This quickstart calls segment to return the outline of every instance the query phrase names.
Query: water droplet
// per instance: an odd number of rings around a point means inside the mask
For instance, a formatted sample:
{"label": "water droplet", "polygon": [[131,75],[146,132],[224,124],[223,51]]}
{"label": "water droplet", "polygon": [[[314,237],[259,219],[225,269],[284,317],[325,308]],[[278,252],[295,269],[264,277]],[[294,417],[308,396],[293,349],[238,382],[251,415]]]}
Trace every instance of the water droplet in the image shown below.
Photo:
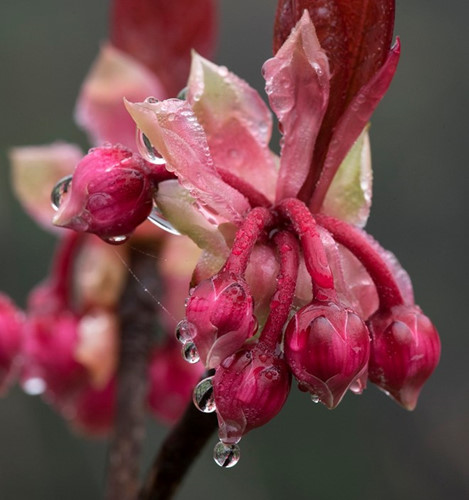
{"label": "water droplet", "polygon": [[211,413],[216,411],[215,401],[213,387],[213,376],[204,379],[198,383],[194,389],[193,394],[193,402],[198,410],[204,413]]}
{"label": "water droplet", "polygon": [[235,466],[238,462],[240,458],[240,447],[236,444],[226,444],[220,441],[217,444],[214,449],[213,457],[215,462],[221,467],[228,468]]}
{"label": "water droplet", "polygon": [[72,175],[67,175],[69,176],[64,177],[60,180],[57,183],[54,187],[51,194],[51,202],[53,209],[57,211],[61,205],[63,196],[67,193],[70,188],[72,180]]}
{"label": "water droplet", "polygon": [[179,342],[184,345],[188,342],[192,341],[192,340],[196,333],[194,325],[185,319],[182,319],[177,325],[175,331],[176,337]]}
{"label": "water droplet", "polygon": [[227,76],[229,72],[227,67],[225,66],[220,66],[218,70],[218,72],[221,77],[225,77]]}
{"label": "water droplet", "polygon": [[312,402],[316,404],[319,403],[320,399],[318,395],[314,394],[311,394],[311,398]]}
{"label": "water droplet", "polygon": [[125,235],[119,235],[115,236],[111,236],[106,238],[103,238],[103,240],[110,244],[117,245],[119,245],[125,243],[129,238],[129,236]]}
{"label": "water droplet", "polygon": [[163,215],[161,211],[158,206],[154,202],[153,207],[151,212],[147,218],[151,222],[162,229],[172,234],[177,235],[181,234]]}
{"label": "water droplet", "polygon": [[34,396],[43,394],[47,387],[46,382],[42,378],[38,377],[32,377],[27,379],[22,382],[22,388],[26,394]]}
{"label": "water droplet", "polygon": [[138,150],[144,159],[153,164],[158,165],[162,165],[166,163],[157,150],[153,146],[148,137],[139,129],[137,129],[137,137],[136,141]]}
{"label": "water droplet", "polygon": [[351,384],[349,388],[352,393],[359,395],[363,393],[364,387],[360,380],[356,380]]}
{"label": "water droplet", "polygon": [[145,103],[152,104],[158,103],[159,101],[158,99],[152,96],[150,96],[145,99]]}
{"label": "water droplet", "polygon": [[176,116],[174,113],[170,113],[168,116],[168,121],[174,121]]}
{"label": "water droplet", "polygon": [[200,359],[200,357],[196,347],[194,343],[190,342],[188,342],[183,345],[182,350],[182,355],[184,359],[188,362],[192,364],[197,363]]}
{"label": "water droplet", "polygon": [[177,98],[178,99],[182,100],[186,100],[187,99],[188,87],[186,86],[178,93]]}

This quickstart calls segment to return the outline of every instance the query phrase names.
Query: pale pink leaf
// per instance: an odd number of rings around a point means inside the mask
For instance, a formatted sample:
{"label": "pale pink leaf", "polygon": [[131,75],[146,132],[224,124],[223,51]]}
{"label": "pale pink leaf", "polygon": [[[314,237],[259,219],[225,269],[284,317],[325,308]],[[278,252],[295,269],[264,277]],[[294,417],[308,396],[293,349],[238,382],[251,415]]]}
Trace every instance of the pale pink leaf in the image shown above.
{"label": "pale pink leaf", "polygon": [[313,25],[306,10],[302,17],[276,55],[264,64],[263,71],[266,82],[266,88],[271,106],[278,117],[283,135],[279,178],[276,195],[277,201],[297,195],[309,172],[315,143],[328,102],[330,73],[326,54],[321,48]]}
{"label": "pale pink leaf", "polygon": [[126,103],[127,108],[139,128],[147,137],[165,161],[167,170],[175,173],[181,183],[199,203],[206,212],[208,218],[212,218],[218,221],[223,218],[230,222],[239,223],[250,208],[248,201],[242,194],[224,182],[216,171],[204,131],[197,119],[189,103],[178,99],[170,99],[165,101],[158,102]]}
{"label": "pale pink leaf", "polygon": [[272,127],[272,117],[269,110],[257,92],[244,81],[223,67],[215,65],[194,52],[188,86],[187,98],[204,130],[216,168],[226,170],[248,182],[270,200],[274,200],[277,171],[275,158],[269,149]]}

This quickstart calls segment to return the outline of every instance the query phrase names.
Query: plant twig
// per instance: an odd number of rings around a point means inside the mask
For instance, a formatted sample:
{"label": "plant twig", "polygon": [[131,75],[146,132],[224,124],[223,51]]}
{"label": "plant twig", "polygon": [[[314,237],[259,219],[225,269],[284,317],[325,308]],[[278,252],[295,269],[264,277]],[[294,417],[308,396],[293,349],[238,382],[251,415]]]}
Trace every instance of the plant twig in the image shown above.
{"label": "plant twig", "polygon": [[136,500],[139,486],[141,447],[144,434],[145,400],[147,389],[147,369],[148,357],[152,341],[152,335],[155,330],[156,318],[155,303],[151,296],[158,294],[158,285],[154,260],[138,250],[131,250],[130,267],[134,275],[129,277],[120,301],[119,310],[121,342],[117,380],[117,396],[116,419],[110,446],[109,454],[106,500]]}

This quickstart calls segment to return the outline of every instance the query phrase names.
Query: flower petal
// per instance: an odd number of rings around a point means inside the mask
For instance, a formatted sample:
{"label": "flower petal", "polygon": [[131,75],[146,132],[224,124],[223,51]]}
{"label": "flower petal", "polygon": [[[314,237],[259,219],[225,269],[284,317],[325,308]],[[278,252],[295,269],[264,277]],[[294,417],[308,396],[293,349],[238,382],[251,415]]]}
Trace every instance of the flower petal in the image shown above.
{"label": "flower petal", "polygon": [[214,64],[193,52],[191,71],[188,83],[188,93],[187,98],[193,109],[199,122],[203,126],[216,168],[226,170],[249,182],[273,202],[277,175],[275,158],[268,148],[272,129],[272,118],[270,112],[257,92],[244,81],[223,67]]}
{"label": "flower petal", "polygon": [[55,184],[62,178],[72,173],[76,165],[81,159],[83,154],[78,146],[62,143],[56,143],[49,145],[20,147],[10,150],[10,158],[12,169],[12,180],[13,188],[17,197],[31,217],[40,225],[48,231],[60,231],[52,225],[52,218],[55,213],[51,205],[51,192]]}
{"label": "flower petal", "polygon": [[348,153],[346,157],[340,166],[328,190],[322,207],[321,212],[335,217],[364,228],[368,218],[371,204],[372,184],[371,155],[368,131],[368,127],[366,127]]}
{"label": "flower petal", "polygon": [[123,103],[123,97],[133,101],[140,101],[151,95],[160,98],[166,97],[165,91],[157,77],[150,71],[136,60],[108,44],[102,48],[83,84],[77,103],[75,117],[78,124],[87,132],[92,143],[99,144],[106,142],[123,145],[134,150],[136,149],[135,140],[135,124],[127,112]]}
{"label": "flower petal", "polygon": [[140,129],[148,138],[166,162],[166,168],[177,175],[182,185],[189,190],[190,194],[208,210],[213,212],[214,217],[220,216],[231,222],[241,222],[244,213],[251,207],[245,197],[222,180],[215,169],[204,131],[188,103],[178,99],[171,99],[160,102],[131,103],[126,100],[126,107]]}
{"label": "flower petal", "polygon": [[327,105],[329,96],[329,68],[325,52],[321,49],[315,29],[306,10],[297,25],[275,56],[264,64],[263,69],[269,101],[279,120],[284,137],[283,141],[279,177],[276,196],[277,201],[297,195],[309,172],[315,143]]}
{"label": "flower petal", "polygon": [[176,1],[160,0],[113,0],[112,5],[111,42],[114,46],[130,55],[153,71],[163,82],[169,95],[175,95],[185,83],[190,62],[190,52],[192,48],[205,55],[210,56],[213,51],[217,21],[216,16],[216,0],[180,0]]}

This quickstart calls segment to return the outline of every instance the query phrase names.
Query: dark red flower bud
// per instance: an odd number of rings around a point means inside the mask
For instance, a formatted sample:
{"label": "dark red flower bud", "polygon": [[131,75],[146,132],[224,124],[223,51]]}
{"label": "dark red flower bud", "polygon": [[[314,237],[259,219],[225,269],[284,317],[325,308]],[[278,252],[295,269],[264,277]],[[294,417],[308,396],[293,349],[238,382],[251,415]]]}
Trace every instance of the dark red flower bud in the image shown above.
{"label": "dark red flower bud", "polygon": [[226,359],[217,367],[213,382],[214,396],[219,425],[219,436],[221,441],[226,444],[233,444],[238,442],[242,436],[254,428],[264,425],[279,413],[285,402],[289,393],[291,384],[291,374],[284,359],[263,346],[261,342],[254,345],[247,346]]}
{"label": "dark red flower bud", "polygon": [[368,321],[368,325],[372,339],[369,367],[369,379],[408,410],[413,410],[416,406],[418,397],[423,385],[437,366],[439,360],[441,347],[438,333],[431,322],[416,305],[398,305],[386,311],[378,311]]}
{"label": "dark red flower bud", "polygon": [[350,309],[333,302],[321,302],[317,301],[302,308],[290,321],[286,330],[284,347],[286,359],[293,373],[298,380],[300,389],[310,392],[314,401],[320,401],[332,410],[337,406],[348,389],[366,370],[369,357],[370,342],[367,327],[359,316]]}
{"label": "dark red flower bud", "polygon": [[123,242],[130,233],[147,218],[152,208],[152,201],[154,189],[145,162],[141,157],[130,150],[121,146],[107,146],[92,149],[80,162],[75,170],[70,191],[61,203],[53,221],[55,225],[69,228],[78,231],[94,233],[106,240],[113,243]]}
{"label": "dark red flower bud", "polygon": [[195,288],[190,297],[187,305],[186,314],[187,321],[185,325],[202,361],[209,368],[214,368],[225,358],[238,350],[248,338],[254,334],[257,328],[257,322],[253,313],[253,301],[246,283],[244,279],[226,271],[220,273],[209,279],[202,282]]}

